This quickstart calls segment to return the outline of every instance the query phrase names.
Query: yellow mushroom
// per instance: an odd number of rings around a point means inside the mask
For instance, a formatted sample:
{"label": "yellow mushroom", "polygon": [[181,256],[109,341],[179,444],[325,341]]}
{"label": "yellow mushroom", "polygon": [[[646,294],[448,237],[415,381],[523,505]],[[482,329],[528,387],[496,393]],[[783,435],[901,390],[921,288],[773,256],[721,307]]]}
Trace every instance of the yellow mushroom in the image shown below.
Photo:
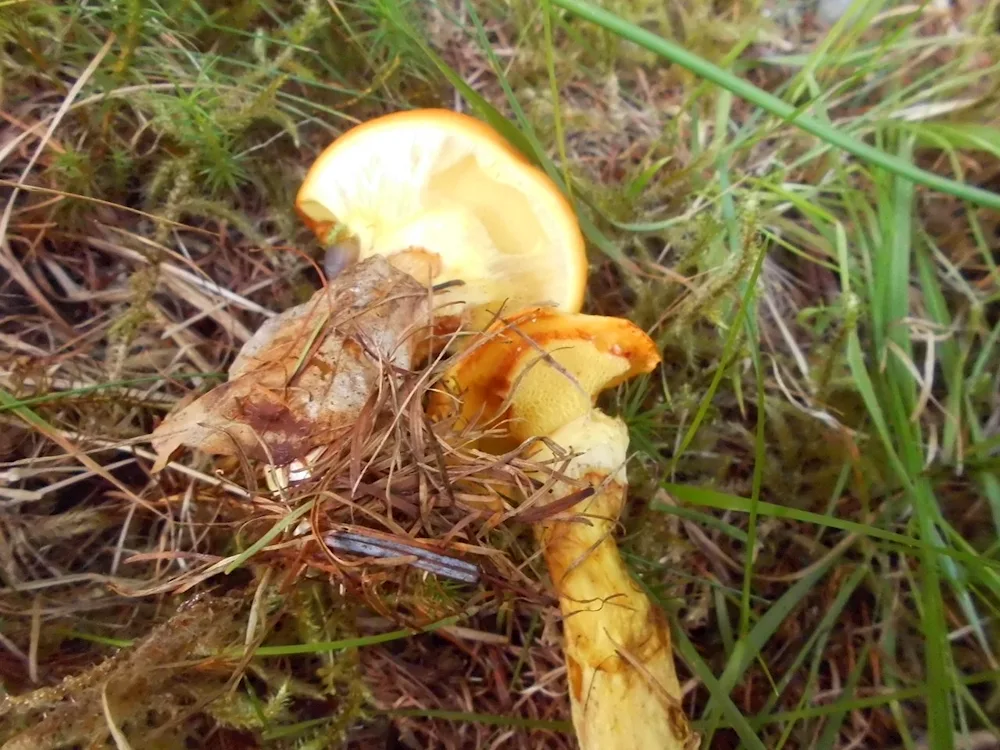
{"label": "yellow mushroom", "polygon": [[[437,287],[431,321],[433,333],[450,334],[462,327],[482,328],[502,310],[516,310],[532,304],[545,304],[561,310],[577,311],[583,303],[587,271],[586,247],[572,208],[555,184],[494,130],[475,118],[442,109],[422,109],[385,115],[351,129],[331,143],[310,167],[295,199],[295,209],[328,249],[324,265],[328,276],[337,278],[346,270],[381,257],[426,287]],[[286,465],[265,467],[269,486],[275,490],[311,476],[312,468],[324,452],[320,448]],[[416,363],[433,345],[432,340],[412,357]]]}
{"label": "yellow mushroom", "polygon": [[[598,393],[639,374],[651,371],[660,361],[655,346],[644,332],[629,321],[620,318],[564,313],[548,308],[529,308],[498,321],[487,329],[477,343],[473,343],[445,377],[446,383],[459,398],[463,422],[504,419],[505,436],[497,446],[509,449],[534,436],[546,435],[589,409]],[[435,392],[429,406],[432,413],[441,415],[454,403],[454,397]]]}
{"label": "yellow mushroom", "polygon": [[[599,392],[634,375],[651,371],[660,361],[655,345],[641,329],[623,319],[545,311],[527,311],[488,330],[480,344],[474,344],[447,376],[458,402],[461,421],[498,420],[506,427],[506,442],[496,446],[499,450],[534,436],[550,439],[539,443],[531,456],[564,476],[546,491],[542,503],[554,503],[589,486],[594,492],[573,507],[535,525],[535,532],[560,601],[573,722],[582,750],[688,750],[699,743],[684,715],[666,619],[629,575],[612,535],[625,501],[627,484],[624,467],[628,444],[626,425],[592,406]],[[432,406],[441,413],[457,402],[438,396]],[[561,459],[546,443],[557,445],[566,452]]]}
{"label": "yellow mushroom", "polygon": [[587,273],[585,246],[573,209],[554,183],[489,126],[472,117],[438,108],[393,113],[359,125],[332,142],[312,165],[296,197],[296,210],[324,244],[335,249],[328,265],[333,272],[351,260],[381,255],[428,287],[459,279],[464,284],[438,292],[439,319],[451,319],[452,328],[464,323],[480,327],[502,308],[507,312],[531,305],[550,305],[563,310],[578,311],[582,303]]}

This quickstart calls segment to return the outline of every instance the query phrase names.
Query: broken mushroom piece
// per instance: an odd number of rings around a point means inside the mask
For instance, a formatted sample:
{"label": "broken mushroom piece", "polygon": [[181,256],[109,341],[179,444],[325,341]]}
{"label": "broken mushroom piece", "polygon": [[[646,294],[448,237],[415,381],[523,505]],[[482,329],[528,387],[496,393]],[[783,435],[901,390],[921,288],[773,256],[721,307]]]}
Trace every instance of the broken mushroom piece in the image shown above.
{"label": "broken mushroom piece", "polygon": [[422,347],[429,319],[427,292],[409,276],[394,268],[382,258],[375,258],[352,267],[326,288],[318,290],[307,303],[291,308],[265,323],[242,348],[229,370],[229,380],[171,413],[153,432],[150,439],[157,456],[154,471],[161,469],[175,450],[183,445],[214,455],[245,456],[267,464],[266,476],[273,489],[308,474],[308,465],[325,448],[348,435],[365,405],[376,391],[380,379],[410,368]]}
{"label": "broken mushroom piece", "polygon": [[327,266],[337,272],[353,251],[359,260],[379,254],[429,288],[453,281],[464,283],[439,290],[435,296],[438,318],[451,318],[450,330],[463,324],[480,329],[501,309],[516,310],[529,305],[550,305],[566,311],[578,311],[582,303],[587,273],[585,246],[573,209],[555,184],[488,125],[469,116],[436,108],[393,113],[356,126],[335,140],[312,165],[296,197],[296,210],[324,244],[333,249]]}
{"label": "broken mushroom piece", "polygon": [[[560,474],[559,481],[550,482],[541,503],[552,504],[580,492],[580,483],[593,490],[568,511],[557,512],[534,526],[560,604],[564,626],[564,646],[574,727],[582,750],[634,750],[638,748],[689,750],[699,743],[683,712],[667,619],[631,578],[612,537],[626,496],[625,462],[629,437],[625,424],[592,406],[599,392],[634,375],[651,371],[660,360],[654,342],[640,329],[625,319],[547,312],[543,315],[529,312],[503,329],[486,332],[483,343],[472,345],[450,374],[450,382],[461,400],[462,419],[505,420],[508,440],[519,443],[532,436],[549,438],[536,444],[531,457]],[[540,467],[537,477],[543,481],[550,475]],[[557,456],[550,445],[557,445],[564,452]],[[438,401],[437,409],[445,409],[448,402]]]}
{"label": "broken mushroom piece", "polygon": [[[386,357],[412,322],[427,323],[430,333],[449,334],[464,326],[484,327],[499,310],[542,304],[575,311],[582,305],[587,269],[584,242],[571,206],[552,182],[487,125],[471,117],[444,110],[418,110],[387,115],[354,128],[332,143],[311,167],[296,199],[296,210],[331,250],[324,265],[331,283],[304,306],[287,311],[258,331],[230,370],[230,380],[172,415],[152,434],[160,468],[180,444],[223,455],[247,455],[267,463],[266,481],[274,490],[311,475],[318,451],[350,428],[376,383],[371,361]],[[400,315],[377,320],[363,315],[349,324],[349,335],[325,330],[326,322],[337,318],[345,300],[339,294],[358,280],[348,272],[376,259],[383,276],[388,268],[423,293],[425,300],[395,306]],[[436,346],[427,335],[393,351],[394,365],[407,368]],[[367,334],[374,347],[364,350],[355,344]],[[290,344],[304,346],[288,355]]]}
{"label": "broken mushroom piece", "polygon": [[429,406],[432,415],[441,416],[459,404],[461,423],[475,422],[481,426],[502,420],[503,437],[492,442],[497,451],[511,449],[532,437],[545,436],[589,410],[599,392],[653,369],[660,361],[655,345],[643,331],[628,320],[612,317],[564,313],[544,308],[530,308],[517,314],[497,321],[472,343],[445,377],[445,384],[450,392],[433,392]]}

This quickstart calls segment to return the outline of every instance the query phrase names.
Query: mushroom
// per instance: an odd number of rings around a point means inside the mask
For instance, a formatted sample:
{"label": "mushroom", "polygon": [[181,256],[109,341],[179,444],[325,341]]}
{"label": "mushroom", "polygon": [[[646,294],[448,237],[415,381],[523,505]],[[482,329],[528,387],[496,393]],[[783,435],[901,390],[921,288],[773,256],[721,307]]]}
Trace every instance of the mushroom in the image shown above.
{"label": "mushroom", "polygon": [[[534,528],[559,600],[564,624],[564,646],[574,727],[582,750],[635,750],[640,747],[682,750],[698,746],[698,736],[692,732],[681,706],[681,693],[674,665],[669,628],[664,615],[630,577],[612,535],[625,501],[627,483],[624,467],[629,439],[625,423],[593,407],[598,393],[633,376],[651,371],[661,361],[654,343],[640,328],[623,319],[531,309],[488,328],[481,343],[470,347],[446,377],[452,396],[438,396],[432,406],[439,416],[457,408],[459,424],[476,420],[502,424],[504,434],[493,446],[496,451],[535,438],[532,458],[559,471],[558,480],[545,483],[541,503],[552,504],[553,513]],[[568,497],[585,498],[566,512],[556,503]],[[552,475],[539,468],[538,478],[543,481]],[[580,483],[593,492],[580,494]]]}
{"label": "mushroom", "polygon": [[[244,348],[231,369],[229,381],[171,415],[152,435],[161,467],[175,448],[185,445],[218,454],[266,456],[265,477],[272,490],[309,477],[329,444],[354,420],[376,385],[377,358],[387,361],[400,353],[381,350],[406,338],[397,366],[408,367],[427,353],[427,337],[412,335],[411,327],[427,320],[436,334],[485,326],[501,309],[516,310],[532,303],[574,312],[581,307],[588,271],[584,242],[573,211],[557,186],[487,125],[471,117],[444,110],[426,109],[389,114],[353,128],[330,144],[310,168],[294,202],[301,217],[328,248],[323,267],[332,283],[305,305],[286,311],[261,329]],[[431,316],[409,314],[421,307],[409,291],[374,314],[346,320],[346,334],[327,325],[337,320],[344,292],[354,293],[359,279],[391,281],[434,292]],[[327,368],[333,387],[312,376],[309,388],[301,388],[302,376]],[[368,325],[373,346],[358,346]],[[348,358],[351,368],[326,366]],[[350,393],[336,385],[350,381]]]}
{"label": "mushroom", "polygon": [[[626,319],[582,314],[566,314],[550,308],[533,307],[504,318],[491,325],[445,375],[445,383],[453,392],[459,392],[460,411],[463,422],[505,417],[504,436],[494,441],[497,448],[508,450],[532,437],[547,435],[589,409],[597,393],[654,368],[661,361],[656,348],[646,333]],[[429,409],[440,416],[455,399],[439,392],[432,395]]]}
{"label": "mushroom", "polygon": [[[587,273],[586,247],[573,210],[556,185],[489,126],[470,116],[441,109],[424,109],[388,114],[352,128],[329,145],[310,168],[294,202],[299,215],[328,248],[326,267],[334,273],[351,261],[381,255],[428,287],[436,287],[437,327],[452,331],[462,325],[481,328],[501,310],[514,311],[530,305],[547,305],[575,313],[582,305]],[[463,283],[440,288],[448,281]]]}
{"label": "mushroom", "polygon": [[[311,474],[310,463],[356,419],[387,363],[405,369],[417,355],[412,325],[420,323],[421,297],[405,287],[434,292],[434,329],[452,332],[463,326],[486,331],[472,341],[446,379],[459,399],[436,393],[428,407],[433,414],[458,409],[459,421],[492,420],[503,423],[502,435],[481,446],[498,450],[539,438],[530,444],[551,513],[535,527],[562,609],[573,721],[583,750],[687,749],[698,743],[683,714],[666,619],[630,578],[612,536],[627,491],[624,464],[629,440],[625,424],[593,407],[599,392],[656,367],[661,358],[647,335],[627,320],[579,314],[586,283],[587,263],[583,239],[572,208],[555,185],[488,126],[472,118],[444,110],[420,110],[383,116],[354,128],[333,142],[311,167],[295,201],[298,213],[328,248],[325,271],[339,282],[257,333],[234,364],[230,381],[173,414],[152,436],[161,466],[182,443],[221,454],[244,454],[272,464],[267,480],[275,490]],[[324,368],[353,383],[347,398],[316,374]],[[558,479],[550,482],[544,463],[560,464]],[[347,369],[329,367],[342,354],[351,360]],[[585,498],[563,513],[567,494]],[[382,299],[379,308],[361,305],[368,297]],[[581,482],[592,491],[578,494]]]}
{"label": "mushroom", "polygon": [[[295,210],[327,248],[323,268],[330,279],[371,258],[380,256],[433,292],[433,332],[442,335],[485,327],[501,310],[514,311],[533,304],[574,312],[582,306],[588,272],[585,244],[573,209],[556,185],[491,127],[473,117],[442,109],[420,109],[387,114],[356,126],[333,141],[312,164],[296,196]],[[268,467],[266,475],[272,490],[308,477],[323,451],[317,450],[286,467]]]}

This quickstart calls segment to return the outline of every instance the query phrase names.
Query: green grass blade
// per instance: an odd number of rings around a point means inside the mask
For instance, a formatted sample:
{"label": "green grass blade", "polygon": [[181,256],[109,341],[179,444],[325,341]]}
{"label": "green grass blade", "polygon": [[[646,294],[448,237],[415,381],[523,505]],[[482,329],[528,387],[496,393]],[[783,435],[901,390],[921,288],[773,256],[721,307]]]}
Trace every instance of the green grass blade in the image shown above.
{"label": "green grass blade", "polygon": [[704,527],[715,529],[744,544],[748,543],[748,536],[743,530],[711,515],[679,506],[668,505],[654,500],[650,505],[651,510],[677,516],[683,519],[694,522]]}
{"label": "green grass blade", "polygon": [[[798,521],[836,529],[869,537],[900,546],[903,551],[915,552],[926,551],[963,562],[973,568],[995,576],[1000,569],[1000,562],[978,554],[971,547],[965,550],[952,548],[941,545],[932,545],[913,537],[886,530],[879,527],[772,503],[761,501],[757,505],[757,514],[775,518]],[[730,511],[750,513],[751,499],[699,487],[687,486],[663,481],[660,486],[676,497],[696,505]]]}
{"label": "green grass blade", "polygon": [[287,529],[294,525],[296,521],[312,509],[315,501],[311,500],[298,507],[280,520],[248,548],[229,563],[224,572],[228,575],[244,564],[247,560],[265,547],[274,539]]}
{"label": "green grass blade", "polygon": [[[718,682],[723,692],[727,694],[733,690],[752,662],[758,658],[763,648],[780,625],[816,584],[840,558],[846,549],[842,547],[839,551],[825,556],[822,561],[794,584],[763,614],[755,625],[744,638],[740,638],[735,647]],[[706,708],[710,736],[723,712],[717,704],[713,695]]]}
{"label": "green grass blade", "polygon": [[[816,750],[835,750],[838,745],[840,732],[844,719],[848,712],[846,708],[841,707],[828,716],[822,733],[816,742],[815,746]],[[861,650],[844,686],[843,691],[845,695],[853,695],[864,671],[868,665],[871,643],[867,641]]]}
{"label": "green grass blade", "polygon": [[389,709],[385,713],[391,716],[437,718],[451,721],[483,724],[528,729],[552,731],[569,734],[573,732],[572,722],[566,721],[555,721],[534,719],[511,716],[504,716],[437,709]]}
{"label": "green grass blade", "polygon": [[744,747],[754,750],[764,750],[765,747],[750,724],[729,696],[729,691],[725,689],[714,675],[682,628],[675,622],[672,630],[674,634],[674,646],[680,656],[702,682],[722,714],[740,738]]}
{"label": "green grass blade", "polygon": [[796,677],[798,670],[810,652],[815,649],[818,654],[824,652],[826,643],[850,597],[862,580],[871,570],[865,565],[855,569],[839,590],[835,599],[831,604],[807,641],[788,667],[783,678],[779,682],[760,713],[764,716],[771,711],[784,692]]}
{"label": "green grass blade", "polygon": [[[422,628],[407,628],[369,636],[362,636],[331,641],[320,641],[308,643],[268,646],[261,646],[254,650],[254,656],[272,658],[308,654],[330,653],[386,643],[436,631],[441,628],[451,626],[463,619],[465,615],[455,615],[434,622]],[[236,649],[231,652],[238,656],[242,656],[242,650]]]}
{"label": "green grass blade", "polygon": [[[872,696],[858,698],[848,695],[839,701],[828,705],[810,706],[793,711],[780,712],[766,716],[752,717],[748,719],[749,724],[756,729],[769,724],[825,717],[842,709],[857,711],[883,706],[895,702],[911,701],[926,698],[927,694],[926,685],[917,687],[905,688]],[[1000,670],[992,670],[963,677],[959,681],[964,685],[975,685],[1000,682]]]}
{"label": "green grass blade", "polygon": [[[919,546],[911,537],[869,525],[777,504],[761,501],[757,504],[757,513],[771,517],[804,522],[838,529],[892,542],[910,547]],[[717,509],[750,513],[750,499],[708,489],[665,482],[660,485],[673,495],[690,503]]]}
{"label": "green grass blade", "polygon": [[[39,404],[46,404],[58,400],[69,399],[101,393],[102,391],[127,389],[137,386],[162,382],[168,379],[162,376],[148,376],[94,384],[89,386],[53,391],[41,395],[28,397],[23,399],[15,399],[7,403],[0,404],[0,413],[20,407],[27,407]],[[189,373],[172,376],[168,380],[179,381],[199,379],[220,380],[226,377],[226,373]]]}
{"label": "green grass blade", "polygon": [[781,118],[824,141],[872,164],[917,183],[986,207],[1000,208],[1000,194],[965,184],[928,172],[907,161],[857,140],[841,130],[797,112],[795,107],[674,43],[633,24],[617,15],[583,0],[552,0],[553,3],[673,62]]}
{"label": "green grass blade", "polygon": [[728,365],[732,360],[742,328],[737,323],[742,320],[746,310],[753,304],[757,283],[765,255],[763,251],[758,254],[746,284],[740,304],[730,325],[723,352],[708,389],[700,401],[698,409],[693,419],[673,457],[672,475],[679,459],[693,440],[706,415],[721,381],[728,370]]}

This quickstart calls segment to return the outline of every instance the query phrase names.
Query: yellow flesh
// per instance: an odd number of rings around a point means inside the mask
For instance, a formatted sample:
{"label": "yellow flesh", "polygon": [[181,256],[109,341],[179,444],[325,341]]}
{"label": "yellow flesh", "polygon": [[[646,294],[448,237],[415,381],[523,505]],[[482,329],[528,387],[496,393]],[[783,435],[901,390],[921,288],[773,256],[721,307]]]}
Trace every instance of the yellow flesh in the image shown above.
{"label": "yellow flesh", "polygon": [[557,342],[546,348],[548,355],[558,367],[538,353],[524,358],[524,365],[516,376],[515,390],[511,405],[509,430],[512,438],[520,442],[532,436],[548,435],[566,423],[589,411],[596,396],[610,383],[628,372],[630,365],[627,359],[600,350],[590,342]]}
{"label": "yellow flesh", "polygon": [[[489,338],[472,344],[468,352],[447,374],[446,383],[461,401],[461,423],[478,423],[481,427],[502,428],[506,434],[490,443],[489,449],[507,450],[532,437],[545,435],[588,411],[600,392],[638,374],[651,371],[660,360],[655,344],[639,327],[624,319],[533,309],[529,309],[498,322],[486,332]],[[444,394],[431,397],[430,410],[436,415],[448,414],[454,401]]]}
{"label": "yellow flesh", "polygon": [[299,208],[314,220],[336,222],[359,239],[361,258],[374,254],[389,255],[415,247],[438,254],[440,271],[432,282],[462,279],[466,285],[442,294],[442,301],[462,301],[495,309],[548,303],[570,310],[579,309],[583,259],[572,245],[580,232],[555,190],[539,173],[517,162],[497,144],[427,120],[396,127],[376,125],[317,162],[314,179],[307,180],[299,197]]}

